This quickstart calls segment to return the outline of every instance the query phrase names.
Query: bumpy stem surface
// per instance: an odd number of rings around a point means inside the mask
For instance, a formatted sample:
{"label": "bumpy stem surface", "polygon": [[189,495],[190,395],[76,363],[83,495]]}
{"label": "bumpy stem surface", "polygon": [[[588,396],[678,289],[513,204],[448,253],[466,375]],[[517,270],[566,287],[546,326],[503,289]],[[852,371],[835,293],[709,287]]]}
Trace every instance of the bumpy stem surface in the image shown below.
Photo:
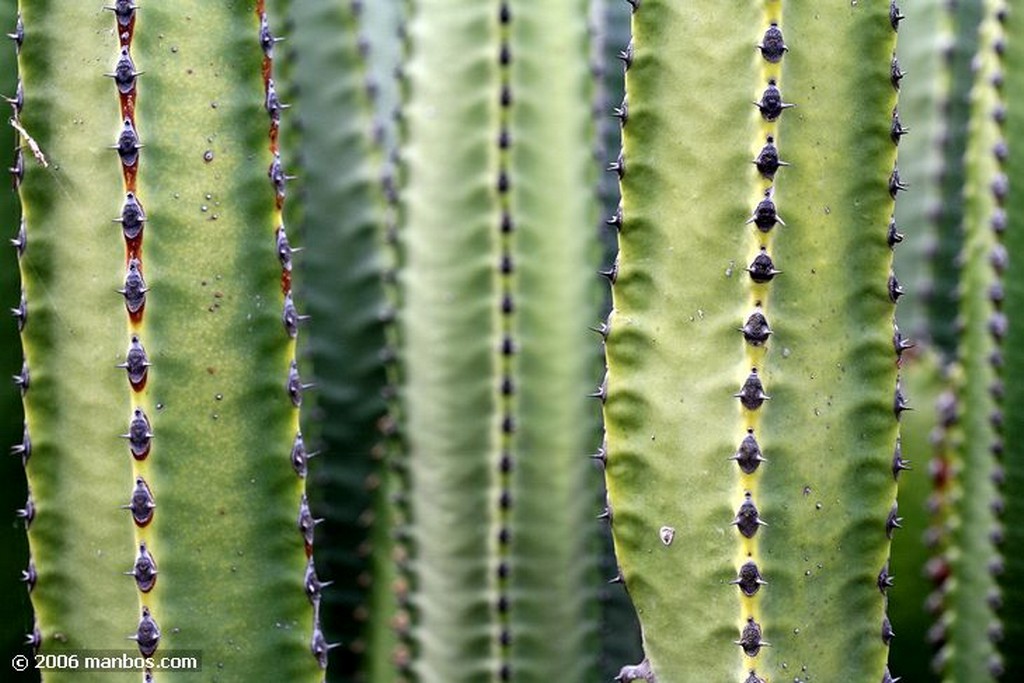
{"label": "bumpy stem surface", "polygon": [[204,671],[233,678],[317,679],[327,651],[303,582],[314,524],[289,455],[297,429],[303,384],[291,367],[295,333],[289,279],[279,258],[275,230],[279,225],[285,178],[275,158],[278,117],[265,84],[271,70],[272,35],[261,27],[263,5],[223,7],[197,2],[61,6],[22,2],[25,36],[20,62],[26,90],[21,122],[48,162],[26,158],[22,195],[27,234],[21,269],[26,295],[23,338],[29,375],[25,404],[32,453],[26,464],[36,512],[28,535],[38,574],[33,598],[42,650],[136,648],[143,656],[202,650]]}
{"label": "bumpy stem surface", "polygon": [[881,680],[887,656],[883,632],[888,548],[887,521],[895,499],[894,464],[898,414],[907,407],[898,385],[893,339],[893,302],[900,294],[890,271],[893,198],[904,187],[896,170],[893,135],[895,22],[881,2],[837,6],[772,0],[757,4],[644,2],[634,3],[632,52],[626,76],[628,107],[621,159],[615,162],[623,192],[618,275],[608,333],[607,476],[620,567],[641,619],[650,670],[623,670],[624,681],[646,675],[666,683],[701,677],[737,681],[801,678]]}
{"label": "bumpy stem surface", "polygon": [[586,3],[452,2],[425,0],[415,3],[409,31],[406,173],[401,234],[404,258],[402,332],[404,438],[409,443],[411,538],[413,547],[415,672],[422,681],[573,680],[588,680],[591,665],[583,644],[592,628],[587,618],[584,556],[592,546],[594,522],[586,513],[587,453],[595,408],[586,404],[589,361],[586,317],[596,315],[596,297],[586,273],[593,265],[587,56]]}

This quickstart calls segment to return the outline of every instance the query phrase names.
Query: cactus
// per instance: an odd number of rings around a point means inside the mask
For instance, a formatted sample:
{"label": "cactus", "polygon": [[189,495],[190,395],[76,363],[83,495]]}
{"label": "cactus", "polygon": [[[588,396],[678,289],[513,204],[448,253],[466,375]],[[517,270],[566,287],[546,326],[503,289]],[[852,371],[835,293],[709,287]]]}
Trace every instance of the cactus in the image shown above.
{"label": "cactus", "polygon": [[922,345],[904,355],[901,371],[908,395],[913,397],[917,409],[906,414],[901,423],[901,447],[905,459],[914,469],[901,475],[899,490],[900,532],[893,538],[891,572],[899,579],[890,590],[888,613],[892,630],[896,634],[890,646],[890,669],[906,680],[928,680],[931,676],[932,649],[929,638],[934,618],[928,608],[936,566],[928,561],[942,541],[942,534],[932,525],[939,521],[933,512],[940,513],[943,507],[934,495],[933,482],[945,473],[938,460],[932,457],[937,443],[942,444],[942,429],[936,424],[937,410],[948,383],[939,353]]}
{"label": "cactus", "polygon": [[[594,0],[591,5],[591,21],[593,25],[593,68],[598,77],[597,101],[595,105],[598,139],[596,150],[598,164],[603,167],[610,155],[608,151],[620,149],[621,143],[621,128],[615,113],[622,107],[624,91],[623,48],[629,41],[630,21],[629,5],[621,0]],[[635,661],[642,657],[639,628],[635,611],[623,586],[619,582],[602,587],[599,596],[601,622],[599,634],[601,640],[599,661],[601,680],[610,680],[616,675],[624,661]],[[605,218],[613,214],[620,201],[618,180],[612,173],[604,173],[601,177],[598,191],[601,207],[601,235],[604,254],[601,262],[611,265],[601,270],[601,275],[607,277],[613,274],[616,243],[614,229],[605,223]],[[599,565],[603,576],[612,577],[618,574],[609,524],[603,526],[603,545]],[[606,316],[611,304],[609,291],[602,307],[602,317]],[[607,498],[603,484],[599,490],[599,505],[605,505]],[[604,363],[602,354],[597,363]]]}
{"label": "cactus", "polygon": [[35,508],[28,534],[34,569],[32,598],[37,626],[30,639],[42,651],[136,648],[141,655],[202,650],[206,678],[318,680],[328,647],[316,623],[316,594],[307,597],[303,584],[315,523],[305,502],[304,483],[289,463],[304,386],[294,368],[294,315],[288,273],[275,238],[287,180],[276,156],[279,108],[266,79],[272,75],[273,41],[261,3],[230,7],[198,2],[134,4],[120,1],[107,8],[95,3],[22,3],[17,38],[25,101],[17,109],[23,152],[16,166],[26,231],[19,264],[25,296],[18,317],[25,358],[22,386],[27,426],[22,455]]}
{"label": "cactus", "polygon": [[929,309],[930,336],[948,360],[955,356],[957,343],[957,331],[949,313],[957,307],[956,291],[959,280],[957,256],[961,249],[963,240],[962,231],[964,204],[962,196],[965,184],[965,173],[968,156],[966,152],[968,123],[972,116],[970,93],[974,77],[972,64],[978,49],[978,28],[981,20],[984,3],[979,1],[945,3],[954,35],[945,57],[948,64],[950,84],[948,98],[942,105],[945,116],[945,124],[939,140],[942,144],[942,164],[939,170],[942,202],[937,221],[937,239],[935,243],[932,265],[934,284],[928,291],[927,305]]}
{"label": "cactus", "polygon": [[[27,632],[32,628],[31,607],[24,582],[20,580],[28,562],[28,550],[23,524],[2,524],[0,528],[0,547],[5,548],[0,558],[0,604],[4,605],[5,618],[0,625],[0,652],[6,654],[1,661],[8,662],[21,648]],[[11,511],[24,508],[27,494],[19,459],[4,456],[0,461],[0,514],[10,515]],[[0,392],[0,447],[21,442],[24,422],[20,396],[13,386],[8,386]],[[0,301],[13,305],[20,299],[20,288],[16,252],[0,244]],[[22,360],[17,330],[9,319],[0,326],[0,376],[12,376],[20,370]],[[0,95],[12,100],[17,98],[17,74],[14,45],[7,41],[0,46]],[[21,220],[15,192],[0,190],[0,225],[5,230],[2,241],[18,239],[17,228]],[[0,128],[0,151],[8,166],[13,158],[16,130],[5,121]],[[14,27],[16,20],[16,1],[2,0],[0,4],[0,27]]]}
{"label": "cactus", "polygon": [[882,680],[886,667],[885,596],[899,457],[896,418],[908,406],[897,381],[892,304],[902,291],[890,271],[896,231],[891,222],[894,195],[905,187],[894,164],[901,127],[894,110],[900,73],[893,61],[899,9],[878,3],[808,7],[800,3],[679,3],[645,0],[634,5],[622,154],[611,166],[621,177],[620,251],[607,339],[606,473],[619,566],[643,624],[645,662],[622,670],[620,680],[680,681],[693,677],[746,681],[812,677],[823,680]]}
{"label": "cactus", "polygon": [[1007,40],[999,14],[1007,10],[1004,1],[985,2],[985,15],[981,25],[976,75],[972,95],[972,115],[967,145],[964,215],[964,243],[960,309],[964,327],[958,351],[959,377],[956,388],[957,419],[952,436],[953,457],[951,463],[955,477],[952,483],[948,562],[950,577],[943,586],[942,604],[945,611],[938,633],[942,647],[937,664],[948,681],[988,681],[996,678],[1003,668],[994,644],[1000,628],[995,610],[996,574],[1001,562],[995,543],[1001,533],[997,516],[996,459],[1002,415],[999,405],[1000,344],[1005,334],[1006,316],[1000,311],[999,276],[1005,267],[1006,251],[999,241],[1007,183],[1003,163],[1006,145],[1001,118],[991,114],[1004,106],[999,83],[1003,72],[999,45]]}
{"label": "cactus", "polygon": [[[1005,522],[1005,570],[1000,582],[1003,598],[1002,608],[1004,635],[1003,646],[1005,672],[1004,681],[1024,679],[1024,656],[1014,646],[1024,634],[1024,625],[1017,616],[1024,607],[1024,558],[1020,552],[1012,550],[1024,547],[1024,533],[1016,522],[1024,515],[1021,498],[1017,493],[1024,487],[1024,385],[1019,378],[1024,377],[1024,243],[1024,195],[1017,180],[1009,198],[1007,212],[1009,219],[1002,241],[1007,253],[1012,255],[1011,268],[1004,277],[1005,298],[1003,303],[1008,322],[1004,345],[1003,385],[1005,392],[1001,404],[1004,415],[1002,439],[1004,445],[1003,464],[1005,470],[1003,518]],[[1024,87],[1024,17],[1017,7],[1006,18],[1006,51],[1003,59],[1006,76],[1005,93],[1020,93]],[[1009,144],[1017,149],[1006,162],[1005,173],[1012,178],[1024,178],[1024,113],[1019,99],[1008,102],[1008,115],[1003,129]]]}
{"label": "cactus", "polygon": [[385,321],[390,315],[382,281],[384,257],[383,195],[375,168],[380,164],[370,150],[370,113],[363,86],[363,70],[356,43],[357,26],[353,8],[345,3],[325,3],[314,0],[291,0],[283,12],[290,27],[285,64],[278,86],[296,123],[285,132],[297,177],[295,184],[299,201],[287,203],[286,219],[295,242],[304,248],[295,265],[296,288],[310,318],[304,350],[318,388],[302,429],[308,451],[321,454],[310,466],[311,503],[324,520],[321,530],[325,541],[317,549],[318,573],[333,582],[322,598],[324,629],[328,639],[345,645],[331,657],[330,679],[351,680],[368,645],[364,613],[369,612],[365,586],[373,561],[365,549],[371,542],[367,518],[386,516],[385,501],[374,502],[375,492],[384,495],[379,424],[385,412]]}
{"label": "cactus", "polygon": [[589,325],[596,315],[599,295],[589,274],[597,264],[593,225],[586,1],[535,3],[516,1],[456,3],[426,0],[414,3],[409,24],[408,98],[405,109],[401,243],[402,430],[409,447],[409,493],[414,662],[411,669],[419,681],[593,679],[586,581],[596,530],[589,509],[587,457],[598,410],[587,404]]}
{"label": "cactus", "polygon": [[[1019,544],[1024,359],[1021,202],[1009,179],[1024,176],[1017,143],[1024,131],[1013,93],[1024,89],[1024,21],[1005,2],[904,2],[843,3],[628,0],[618,13],[603,0],[241,3],[69,3],[0,1],[15,47],[0,58],[0,91],[10,99],[15,192],[0,202],[0,217],[15,245],[0,278],[14,315],[0,346],[17,388],[1,399],[1,429],[15,443],[2,498],[20,511],[3,538],[7,618],[40,653],[119,650],[149,655],[203,653],[204,679],[420,681],[640,681],[892,680],[926,678],[925,637],[940,645],[933,663],[947,682],[1021,679],[1024,661],[1015,651],[1024,592]],[[613,309],[589,336],[601,308],[597,206],[604,201],[618,253],[605,259]],[[625,63],[625,97],[602,105],[613,130],[594,122],[591,108],[623,84],[616,58]],[[604,186],[597,184],[592,150],[617,146]],[[595,496],[616,551],[602,559]],[[139,671],[78,675],[83,680],[139,680]],[[629,597],[642,624],[640,653],[623,602]],[[958,291],[961,333],[953,333],[952,292]],[[931,529],[921,511],[929,478]],[[896,310],[905,283],[913,302]]]}
{"label": "cactus", "polygon": [[[938,222],[948,205],[961,202],[959,195],[947,196],[943,194],[944,163],[943,145],[948,143],[950,106],[943,106],[953,98],[949,64],[958,49],[953,40],[949,8],[945,0],[925,0],[907,6],[908,20],[902,24],[897,54],[900,67],[913,75],[902,82],[900,96],[900,116],[911,131],[900,143],[898,158],[901,175],[913,189],[897,203],[895,218],[906,238],[895,254],[895,266],[907,291],[907,296],[902,299],[897,314],[900,330],[920,345],[931,342],[933,325],[945,324],[931,319],[929,307],[946,300],[947,294],[936,286],[935,277],[953,265],[939,262],[938,252],[949,248],[949,244],[940,245]],[[948,242],[956,237],[947,235],[942,238]]]}

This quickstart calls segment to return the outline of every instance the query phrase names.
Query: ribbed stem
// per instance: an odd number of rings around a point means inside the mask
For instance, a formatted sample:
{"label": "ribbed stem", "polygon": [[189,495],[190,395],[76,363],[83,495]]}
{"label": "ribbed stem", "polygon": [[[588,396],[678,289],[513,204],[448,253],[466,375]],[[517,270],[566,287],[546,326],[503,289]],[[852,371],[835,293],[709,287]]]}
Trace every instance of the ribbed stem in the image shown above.
{"label": "ribbed stem", "polygon": [[985,16],[981,25],[967,149],[961,284],[960,319],[964,326],[957,358],[963,375],[957,389],[959,419],[954,436],[952,509],[949,560],[951,576],[945,587],[944,608],[945,643],[938,659],[946,681],[994,681],[1002,667],[992,641],[998,637],[994,597],[1001,560],[993,539],[998,532],[998,486],[993,479],[999,447],[1002,416],[997,392],[992,389],[999,375],[1005,323],[993,294],[1005,260],[998,231],[1006,195],[1007,179],[1002,164],[1003,131],[1002,65],[999,45],[1006,37],[999,15],[1008,9],[1002,0],[985,2]]}
{"label": "ribbed stem", "polygon": [[[26,103],[20,124],[40,149],[39,162],[30,158],[21,187],[27,239],[21,268],[27,303],[23,337],[31,380],[24,399],[33,449],[27,466],[37,510],[29,536],[39,575],[34,597],[43,649],[137,649],[143,656],[201,649],[206,667],[230,677],[311,680],[321,675],[315,654],[327,655],[302,585],[308,549],[299,528],[303,485],[288,457],[297,427],[302,381],[289,373],[295,345],[274,231],[279,224],[284,183],[270,163],[277,146],[275,114],[264,107],[270,64],[260,46],[273,47],[252,7],[218,7],[197,3],[56,7],[56,3],[24,3],[25,44],[21,57]],[[140,672],[125,672],[117,680],[138,680]]]}
{"label": "ribbed stem", "polygon": [[[20,374],[23,357],[17,324],[12,318],[0,322],[0,510],[6,510],[8,522],[14,510],[25,510],[27,495],[25,475],[20,457],[4,457],[5,448],[22,442],[24,431],[24,417],[19,390],[12,385],[2,387],[3,377]],[[33,629],[32,609],[22,572],[29,570],[29,555],[24,523],[0,525],[0,546],[6,549],[0,560],[0,602],[6,606],[4,619],[0,626],[0,650],[6,653],[29,652],[24,636]],[[16,307],[20,299],[21,290],[17,245],[4,243],[19,240],[21,212],[17,193],[5,188],[0,191],[0,300],[6,308]],[[0,96],[8,99],[12,109],[4,110],[5,118],[19,115],[17,52],[14,40],[0,40]],[[5,125],[0,128],[0,157],[3,169],[11,165],[15,158],[16,133],[13,126]],[[0,34],[13,33],[17,22],[17,0],[0,0]]]}
{"label": "ribbed stem", "polygon": [[[1017,522],[1024,513],[1024,502],[1017,493],[1024,487],[1024,383],[1018,379],[1024,376],[1024,252],[1024,187],[1021,180],[1013,180],[1007,206],[1008,223],[1002,242],[1011,258],[1011,264],[1004,277],[1005,299],[1003,305],[1009,323],[1004,344],[1003,386],[1005,391],[1001,406],[1005,412],[1003,427],[1003,465],[1005,472],[1004,548],[1005,574],[999,579],[1003,597],[1002,609],[1004,636],[1001,647],[1005,664],[1004,681],[1024,679],[1024,653],[1014,646],[1024,635],[1024,623],[1016,617],[1024,608],[1024,554],[1013,550],[1024,547],[1024,530]],[[1015,6],[1005,19],[1006,50],[1004,54],[1005,80],[1004,88],[1007,94],[1024,92],[1024,16]],[[1013,97],[1007,97],[1007,118],[1003,129],[1012,152],[1004,167],[1008,178],[1024,179],[1024,104]]]}
{"label": "ribbed stem", "polygon": [[594,525],[578,492],[586,485],[594,413],[587,410],[585,394],[590,383],[586,328],[596,315],[596,298],[584,274],[594,266],[589,149],[590,124],[585,2],[536,4],[522,2],[456,3],[423,0],[411,15],[409,75],[401,236],[405,269],[402,273],[403,436],[409,447],[415,673],[423,681],[545,680],[557,671],[574,680],[592,675],[583,643],[593,629],[587,619],[584,551],[592,547]]}
{"label": "ribbed stem", "polygon": [[[892,470],[898,415],[905,407],[897,387],[892,320],[895,290],[888,230],[899,180],[890,130],[896,94],[890,75],[896,35],[886,6],[825,7],[819,4],[769,0],[756,6],[715,3],[679,4],[644,0],[633,15],[633,57],[625,78],[630,113],[624,129],[619,269],[608,333],[607,474],[619,563],[642,622],[646,656],[657,680],[671,682],[694,676],[739,681],[811,676],[832,679],[882,680],[886,652],[881,633],[888,544],[886,521],[896,496]],[[623,670],[623,681],[647,675],[641,670]],[[788,167],[768,163],[775,151]]]}
{"label": "ribbed stem", "polygon": [[344,644],[332,658],[331,678],[351,681],[363,658],[369,607],[365,595],[372,573],[370,525],[381,523],[373,518],[374,499],[385,475],[379,424],[385,410],[385,320],[390,316],[381,279],[386,262],[382,252],[384,203],[380,180],[380,162],[370,150],[371,115],[364,86],[364,70],[357,43],[357,22],[350,4],[292,0],[287,10],[288,41],[280,46],[287,59],[277,86],[294,124],[285,131],[287,165],[295,169],[298,201],[288,201],[286,215],[291,244],[303,248],[294,257],[296,287],[310,320],[304,324],[304,372],[318,384],[302,430],[307,452],[320,454],[310,462],[311,501],[315,514],[325,518],[316,555],[319,578],[335,582],[323,595],[323,624],[329,640]]}

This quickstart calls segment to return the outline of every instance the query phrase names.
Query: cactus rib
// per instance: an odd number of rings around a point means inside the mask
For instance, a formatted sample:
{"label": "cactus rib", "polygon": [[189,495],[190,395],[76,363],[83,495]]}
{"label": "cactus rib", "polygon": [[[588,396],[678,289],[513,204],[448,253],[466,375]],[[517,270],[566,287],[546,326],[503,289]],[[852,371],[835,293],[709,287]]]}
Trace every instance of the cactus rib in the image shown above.
{"label": "cactus rib", "polygon": [[[896,96],[891,79],[895,32],[886,6],[832,8],[769,0],[756,7],[646,1],[634,4],[632,56],[625,76],[630,115],[623,131],[622,211],[618,276],[612,287],[614,306],[608,325],[607,478],[619,564],[641,618],[648,669],[662,681],[684,680],[694,672],[727,680],[774,680],[798,662],[810,677],[882,679],[886,652],[882,637],[889,542],[885,525],[896,496],[891,467],[899,414],[906,406],[898,387],[893,350],[893,304],[900,292],[892,273],[888,232],[895,193],[902,190],[890,131]],[[681,68],[700,53],[701,68]],[[698,624],[687,617],[696,608],[703,615]],[[844,154],[824,154],[839,145]]]}
{"label": "cactus rib", "polygon": [[[402,403],[403,433],[408,442],[415,662],[412,669],[423,680],[543,680],[557,670],[568,679],[586,680],[592,666],[583,646],[592,630],[584,610],[586,592],[576,589],[588,567],[578,560],[596,537],[596,529],[577,493],[586,483],[588,429],[595,424],[586,402],[588,325],[596,314],[596,299],[580,276],[594,255],[582,228],[593,224],[587,199],[589,114],[585,1],[539,4],[526,2],[452,3],[426,0],[416,3],[410,19],[409,96],[406,107],[405,185],[402,195],[404,268],[400,322],[405,386]],[[550,49],[531,49],[539,40]]]}
{"label": "cactus rib", "polygon": [[993,641],[999,638],[1001,628],[995,611],[996,577],[1003,563],[995,542],[999,532],[998,509],[1000,502],[997,483],[993,478],[1001,445],[1002,410],[996,385],[1000,378],[1006,319],[1001,307],[1001,276],[1006,266],[1005,247],[1001,242],[1008,182],[1001,148],[1005,148],[1002,48],[1007,38],[1001,16],[1008,8],[1003,0],[986,1],[978,39],[977,69],[971,96],[972,117],[967,142],[964,226],[961,313],[965,326],[957,354],[961,375],[956,387],[957,420],[952,435],[952,482],[948,563],[950,576],[943,587],[943,609],[937,665],[946,680],[988,681],[997,679],[1004,668]]}
{"label": "cactus rib", "polygon": [[[287,457],[298,425],[297,394],[289,401],[285,376],[295,348],[272,227],[280,223],[265,173],[275,150],[267,142],[264,83],[257,16],[248,8],[181,2],[173,8],[119,1],[109,7],[77,5],[56,11],[52,2],[23,3],[24,43],[20,61],[26,103],[19,123],[40,154],[23,165],[21,192],[26,227],[21,272],[26,299],[22,337],[26,355],[25,406],[33,456],[26,465],[36,510],[28,535],[36,571],[33,599],[39,627],[34,639],[44,652],[90,649],[123,650],[129,637],[142,655],[202,649],[210,666],[241,677],[273,675],[293,681],[322,676],[309,648],[317,649],[314,611],[302,593],[307,554],[295,524],[303,487]],[[89,78],[60,67],[67,63],[93,64]],[[260,601],[238,599],[255,589],[263,594]]]}

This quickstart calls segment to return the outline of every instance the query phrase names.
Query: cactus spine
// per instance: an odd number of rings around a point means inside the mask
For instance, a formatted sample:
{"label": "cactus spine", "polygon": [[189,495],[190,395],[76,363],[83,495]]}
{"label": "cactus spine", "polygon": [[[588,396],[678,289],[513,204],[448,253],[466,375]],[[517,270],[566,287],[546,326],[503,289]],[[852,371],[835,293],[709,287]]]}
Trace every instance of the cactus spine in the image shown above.
{"label": "cactus spine", "polygon": [[425,0],[414,3],[409,26],[408,98],[405,116],[402,303],[403,433],[408,442],[415,652],[414,673],[423,681],[578,680],[592,676],[585,642],[591,633],[582,586],[588,563],[578,561],[594,545],[594,527],[585,490],[595,408],[586,404],[588,326],[596,314],[597,297],[584,274],[596,264],[592,240],[589,89],[585,1],[536,4],[518,1],[458,3]]}
{"label": "cactus spine", "polygon": [[[629,103],[621,159],[615,162],[622,188],[619,266],[608,327],[607,478],[619,564],[643,625],[646,663],[624,669],[619,678],[677,682],[693,675],[741,682],[810,676],[826,679],[882,680],[887,652],[883,627],[891,510],[894,505],[898,415],[907,405],[897,383],[892,304],[901,292],[890,271],[895,230],[890,228],[895,193],[904,188],[895,165],[897,74],[893,64],[898,10],[876,3],[831,7],[773,0],[755,4],[644,2],[635,6],[626,91]],[[791,165],[779,168],[771,161],[774,152]]]}
{"label": "cactus spine", "polygon": [[23,35],[19,64],[26,95],[19,117],[26,154],[20,192],[27,231],[20,265],[27,313],[20,316],[27,371],[22,383],[28,428],[22,452],[36,508],[28,536],[35,567],[36,646],[47,652],[81,648],[126,649],[130,635],[141,654],[202,649],[208,669],[233,677],[262,677],[273,671],[286,680],[316,680],[327,649],[302,586],[314,523],[304,503],[303,484],[289,463],[303,385],[289,367],[294,356],[293,310],[275,239],[284,193],[284,176],[275,160],[278,114],[266,87],[273,41],[260,10],[194,2],[66,6],[22,2]]}

